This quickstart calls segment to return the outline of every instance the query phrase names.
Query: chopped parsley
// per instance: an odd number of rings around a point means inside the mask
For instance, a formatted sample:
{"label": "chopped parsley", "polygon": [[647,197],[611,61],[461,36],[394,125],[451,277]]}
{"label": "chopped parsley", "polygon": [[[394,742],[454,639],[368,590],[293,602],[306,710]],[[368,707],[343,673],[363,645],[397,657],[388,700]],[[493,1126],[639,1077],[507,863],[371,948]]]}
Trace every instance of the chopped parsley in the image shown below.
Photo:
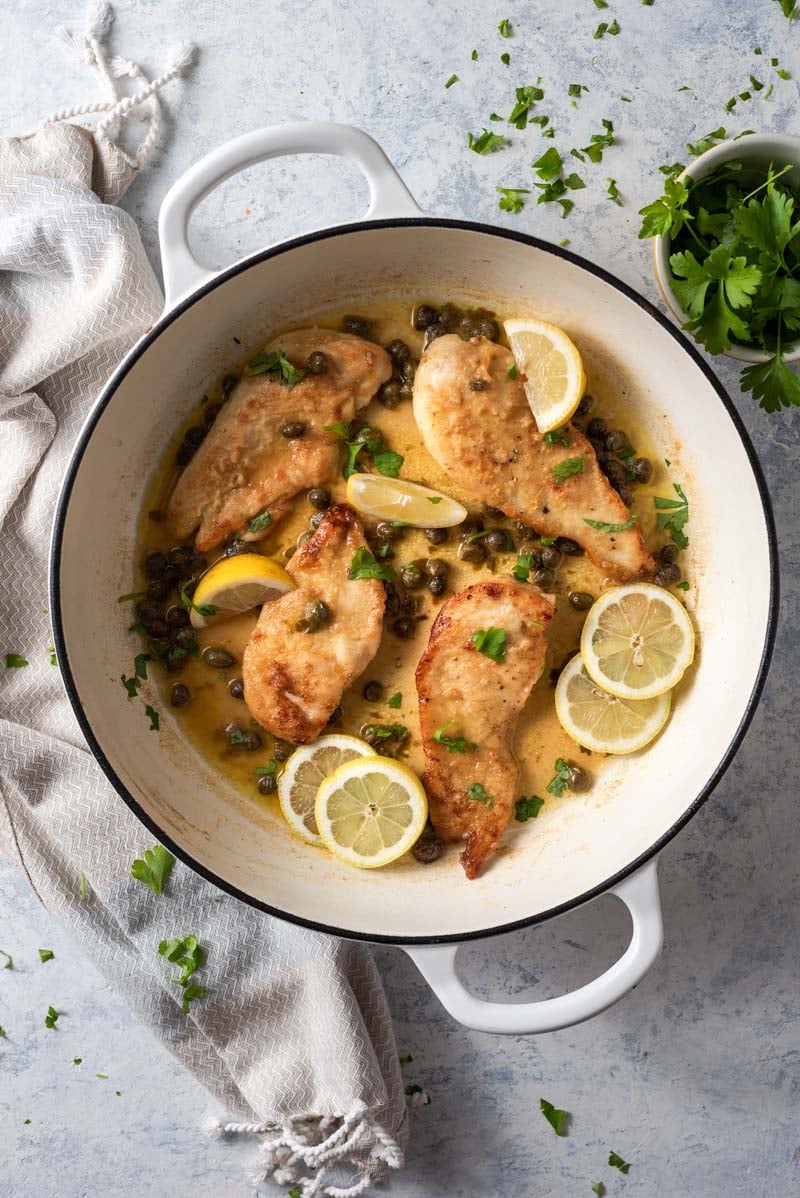
{"label": "chopped parsley", "polygon": [[459,78],[457,74],[452,74],[449,78],[445,84],[445,89],[449,89],[452,85],[459,81]]}
{"label": "chopped parsley", "polygon": [[50,1029],[54,1028],[59,1017],[59,1013],[51,1004],[48,1008],[45,1018],[45,1026]]}
{"label": "chopped parsley", "polygon": [[243,373],[246,378],[261,374],[267,374],[285,386],[290,390],[308,374],[307,368],[295,368],[286,356],[281,348],[277,350],[256,355],[245,368]]}
{"label": "chopped parsley", "polygon": [[7,970],[13,970],[13,959],[10,954],[9,954],[3,950],[0,950],[0,957],[6,958],[2,967]]}
{"label": "chopped parsley", "polygon": [[515,363],[511,363],[507,368],[507,377],[513,381],[517,379],[517,368]]}
{"label": "chopped parsley", "polygon": [[49,662],[51,666],[57,666],[57,657],[54,645],[49,645],[46,650],[49,657]]}
{"label": "chopped parsley", "polygon": [[398,1060],[402,1067],[403,1066],[413,1062],[413,1056],[410,1054],[404,1054],[399,1056]]}
{"label": "chopped parsley", "polygon": [[583,91],[588,92],[589,90],[588,86],[577,83],[568,84],[568,97],[580,98]]}
{"label": "chopped parsley", "polygon": [[540,179],[546,183],[551,182],[559,176],[561,172],[563,163],[562,157],[556,147],[549,147],[537,161],[533,163],[533,168]]}
{"label": "chopped parsley", "polygon": [[238,727],[231,730],[229,734],[229,744],[232,746],[243,744],[245,737],[243,729]]}
{"label": "chopped parsley", "polygon": [[204,617],[214,616],[218,611],[217,605],[211,604],[195,604],[192,598],[187,592],[188,588],[198,580],[192,578],[187,580],[182,581],[179,586],[179,603],[182,608],[192,610]]}
{"label": "chopped parsley", "polygon": [[390,566],[380,564],[367,547],[362,546],[355,553],[348,571],[348,576],[351,580],[372,579],[383,581],[393,581],[396,575],[394,569]]}
{"label": "chopped parsley", "polygon": [[506,143],[503,135],[493,133],[489,131],[484,127],[482,133],[475,137],[472,133],[468,133],[468,148],[481,155],[484,155],[499,148]]}
{"label": "chopped parsley", "polygon": [[131,876],[145,885],[156,895],[161,895],[165,884],[169,877],[176,860],[172,853],[160,845],[156,845],[151,849],[144,850],[143,859],[138,858],[133,861],[131,868]]}
{"label": "chopped parsley", "polygon": [[547,792],[557,797],[562,797],[569,787],[569,775],[570,767],[564,759],[560,758],[555,760],[554,771],[554,776],[548,784],[546,788]]}
{"label": "chopped parsley", "polygon": [[520,581],[528,581],[531,571],[535,569],[536,565],[533,553],[529,552],[520,552],[517,556],[517,561],[512,570],[513,577]]}
{"label": "chopped parsley", "polygon": [[55,955],[53,951],[49,949],[39,949],[38,952],[40,959],[41,963],[44,963],[50,960],[54,959]]}
{"label": "chopped parsley", "polygon": [[618,35],[620,31],[620,27],[617,19],[615,18],[608,27],[607,31],[609,35],[614,36]]}
{"label": "chopped parsley", "polygon": [[609,29],[609,24],[606,22],[600,22],[596,28],[593,35],[593,40],[598,40],[602,38]]}
{"label": "chopped parsley", "polygon": [[271,758],[267,766],[258,766],[253,769],[253,774],[258,777],[270,777],[276,775],[277,766],[277,762],[275,758]]}
{"label": "chopped parsley", "polygon": [[138,591],[136,592],[131,592],[118,597],[117,602],[118,604],[139,599],[145,597],[146,593],[145,591]]}
{"label": "chopped parsley", "polygon": [[627,1174],[631,1168],[631,1164],[625,1161],[620,1155],[613,1151],[609,1153],[608,1165],[618,1168],[621,1173]]}
{"label": "chopped parsley", "polygon": [[[591,1188],[592,1192],[600,1198],[603,1198],[606,1193],[606,1187],[602,1181],[596,1181]],[[652,0],[642,0],[642,4],[648,3],[652,3]]]}
{"label": "chopped parsley", "polygon": [[149,718],[150,722],[149,731],[159,731],[160,725],[160,718],[158,712],[149,703],[145,708],[145,715]]}
{"label": "chopped parsley", "polygon": [[540,1109],[545,1118],[555,1131],[556,1135],[562,1137],[566,1135],[566,1125],[567,1113],[565,1110],[556,1108],[553,1104],[542,1098],[540,1101]]}
{"label": "chopped parsley", "polygon": [[510,38],[512,35],[512,31],[511,24],[509,19],[502,19],[498,25],[498,30],[503,38]]}
{"label": "chopped parsley", "polygon": [[87,880],[85,874],[82,872],[80,876],[79,890],[80,894],[81,902],[85,903],[87,899]]}
{"label": "chopped parsley", "polygon": [[443,746],[451,753],[458,753],[463,754],[467,752],[472,752],[477,750],[477,744],[462,737],[454,737],[446,733],[446,729],[454,724],[455,720],[451,720],[446,724],[435,731],[431,740]]}
{"label": "chopped parsley", "polygon": [[607,0],[593,0],[595,7],[600,10],[608,8]]}
{"label": "chopped parsley", "polygon": [[471,60],[473,61],[477,61],[478,59],[478,53],[477,49],[473,49],[471,55]]}
{"label": "chopped parsley", "polygon": [[528,797],[522,795],[515,803],[515,820],[518,822],[526,822],[531,819],[535,819],[544,803],[544,800],[538,796],[533,795]]}
{"label": "chopped parsley", "polygon": [[390,740],[401,741],[408,737],[409,733],[408,728],[401,724],[370,724],[365,727],[364,732],[365,739]]}
{"label": "chopped parsley", "polygon": [[637,517],[633,514],[623,523],[619,523],[615,524],[602,521],[594,520],[590,518],[584,518],[584,523],[596,530],[604,533],[613,534],[625,531],[631,528],[636,523]]}
{"label": "chopped parsley", "polygon": [[393,694],[387,701],[387,706],[393,709],[398,709],[401,707],[402,699],[402,694],[398,691]]}
{"label": "chopped parsley", "polygon": [[499,209],[517,214],[524,208],[525,202],[523,197],[530,194],[530,189],[500,187],[496,187],[496,192],[500,194],[500,198],[498,202]]}
{"label": "chopped parsley", "polygon": [[404,460],[403,456],[393,451],[384,449],[381,433],[367,426],[362,427],[353,439],[349,439],[349,430],[346,424],[338,423],[324,426],[325,430],[335,433],[344,443],[347,453],[347,459],[343,467],[343,477],[347,479],[358,470],[358,458],[362,451],[368,451],[373,457],[373,461],[378,472],[389,477],[397,477]]}
{"label": "chopped parsley", "polygon": [[182,1008],[184,1013],[188,1014],[192,1002],[206,995],[205,987],[197,983],[190,983],[190,979],[198,969],[205,965],[206,953],[193,934],[182,938],[175,938],[170,941],[162,940],[159,945],[158,951],[166,960],[180,968],[181,972],[180,977],[170,979],[178,984],[182,990]]}
{"label": "chopped parsley", "polygon": [[607,189],[607,194],[612,200],[614,202],[621,206],[620,194],[617,187],[616,180],[611,177],[607,177],[608,186]]}
{"label": "chopped parsley", "polygon": [[507,67],[510,63],[510,53],[506,52],[500,55],[500,59]]}
{"label": "chopped parsley", "polygon": [[481,783],[475,782],[468,787],[467,796],[469,800],[481,803],[488,809],[493,809],[493,798],[485,789]]}
{"label": "chopped parsley", "polygon": [[477,651],[499,664],[505,660],[506,648],[506,630],[490,626],[488,629],[479,629],[474,632],[470,639]]}
{"label": "chopped parsley", "polygon": [[0,1038],[5,1038],[7,1034],[4,1028],[0,1024]]}
{"label": "chopped parsley", "polygon": [[677,500],[658,496],[654,497],[654,503],[657,513],[657,531],[669,531],[672,541],[681,549],[685,549],[689,543],[688,538],[683,531],[689,518],[688,500],[680,484],[672,484],[677,496]]}
{"label": "chopped parsley", "polygon": [[596,133],[591,135],[589,145],[582,148],[580,152],[586,155],[592,163],[596,164],[602,162],[603,151],[614,144],[614,131],[612,121],[604,118],[601,122],[604,129],[604,133]]}
{"label": "chopped parsley", "polygon": [[14,652],[6,653],[5,660],[6,668],[20,668],[28,666],[29,662],[24,657],[19,654]]}
{"label": "chopped parsley", "polygon": [[136,698],[138,694],[138,689],[141,684],[141,678],[135,675],[128,678],[124,674],[120,676],[122,684],[126,690],[128,699]]}
{"label": "chopped parsley", "polygon": [[564,426],[551,430],[545,433],[544,438],[545,443],[549,445],[562,444],[568,447],[571,443],[566,427]]}
{"label": "chopped parsley", "polygon": [[676,583],[676,588],[685,591],[689,591],[689,581],[684,580]]}
{"label": "chopped parsley", "polygon": [[263,531],[272,523],[272,517],[270,512],[266,508],[249,520],[248,525],[249,530],[255,533]]}
{"label": "chopped parsley", "polygon": [[551,468],[551,473],[557,484],[561,483],[570,477],[584,472],[584,454],[566,459]]}
{"label": "chopped parsley", "polygon": [[529,112],[535,102],[544,98],[544,90],[536,85],[527,85],[516,88],[516,102],[508,118],[508,122],[519,130],[524,130],[527,125]]}

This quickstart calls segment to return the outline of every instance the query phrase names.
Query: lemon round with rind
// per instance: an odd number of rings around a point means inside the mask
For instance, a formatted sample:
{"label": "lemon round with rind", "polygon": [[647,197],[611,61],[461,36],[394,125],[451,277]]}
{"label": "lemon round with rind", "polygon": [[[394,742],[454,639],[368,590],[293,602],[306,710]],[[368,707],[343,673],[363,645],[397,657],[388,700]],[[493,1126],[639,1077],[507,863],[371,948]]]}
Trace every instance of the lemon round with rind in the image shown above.
{"label": "lemon round with rind", "polygon": [[319,738],[311,744],[295,748],[278,780],[278,794],[281,811],[292,830],[309,843],[322,844],[315,818],[315,802],[321,783],[345,763],[358,757],[375,757],[374,749],[364,741],[350,735],[330,734]]}
{"label": "lemon round with rind", "polygon": [[650,583],[636,583],[613,588],[601,595],[589,611],[581,634],[581,653],[589,675],[606,690],[619,697],[640,700],[652,698],[674,688],[694,659],[695,635],[691,620],[682,603],[669,591]]}
{"label": "lemon round with rind", "polygon": [[504,321],[504,328],[522,380],[528,401],[540,432],[546,433],[564,425],[572,418],[584,394],[587,380],[580,353],[565,331],[552,324],[531,318]]}
{"label": "lemon round with rind", "polygon": [[[261,554],[248,553],[220,559],[212,565],[201,578],[192,597],[191,622],[196,629],[204,628],[256,607],[271,599],[295,589],[295,583],[279,563]],[[200,608],[217,608],[214,612],[205,615]]]}
{"label": "lemon round with rind", "polygon": [[320,785],[315,807],[316,822],[323,841],[337,858],[359,868],[372,869],[387,865],[410,850],[425,828],[428,812],[427,796],[417,775],[405,765],[385,757],[356,758],[341,766]]}
{"label": "lemon round with rind", "polygon": [[462,522],[468,514],[466,508],[451,497],[420,484],[403,479],[396,479],[365,473],[357,473],[350,476],[347,483],[347,501],[361,513],[380,520],[400,520],[409,526],[424,528],[434,527],[439,528],[452,527]]}
{"label": "lemon round with rind", "polygon": [[668,691],[646,700],[633,700],[612,695],[597,684],[588,673],[581,657],[578,653],[561,672],[556,688],[555,697],[556,713],[565,732],[580,745],[592,751],[617,755],[629,754],[644,748],[660,733],[667,721],[671,708],[671,695]]}

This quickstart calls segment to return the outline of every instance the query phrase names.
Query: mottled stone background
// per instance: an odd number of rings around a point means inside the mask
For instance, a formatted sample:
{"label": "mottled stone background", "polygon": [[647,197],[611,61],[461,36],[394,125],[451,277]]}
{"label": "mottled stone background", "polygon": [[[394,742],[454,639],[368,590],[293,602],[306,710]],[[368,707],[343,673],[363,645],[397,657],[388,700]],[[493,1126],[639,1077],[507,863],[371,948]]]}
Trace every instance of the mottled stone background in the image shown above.
{"label": "mottled stone background", "polygon": [[[798,783],[798,436],[800,413],[766,416],[738,391],[736,366],[724,360],[713,363],[751,430],[774,496],[783,568],[782,624],[775,662],[759,712],[734,765],[706,807],[661,857],[666,942],[662,959],[635,993],[591,1024],[535,1040],[470,1034],[447,1018],[401,951],[378,951],[402,1048],[414,1056],[407,1075],[431,1093],[431,1105],[417,1110],[408,1168],[387,1187],[398,1198],[590,1198],[592,1182],[605,1177],[609,1193],[649,1198],[789,1196],[800,1192],[798,1107],[800,938],[797,835]],[[118,0],[115,47],[152,68],[163,65],[169,45],[192,39],[202,55],[188,83],[172,85],[169,145],[125,199],[156,262],[156,213],[165,189],[193,160],[228,138],[262,124],[295,119],[332,119],[358,124],[379,138],[425,210],[517,227],[572,246],[656,300],[647,246],[636,239],[637,209],[659,191],[658,164],[682,158],[685,141],[718,126],[792,131],[798,84],[773,77],[769,55],[800,73],[800,25],[790,27],[774,0],[721,4],[716,0],[612,0],[602,13],[588,0],[435,3],[431,0],[226,0]],[[0,866],[0,947],[14,954],[16,969],[0,976],[0,1128],[1,1192],[15,1198],[138,1198],[142,1194],[240,1198],[253,1192],[241,1173],[249,1149],[208,1140],[197,1130],[210,1098],[134,1020],[6,866]],[[192,229],[199,254],[216,266],[318,223],[320,211],[331,224],[357,215],[365,206],[365,186],[353,168],[332,159],[273,163],[233,179],[200,208]],[[627,918],[613,899],[534,931],[462,951],[463,966],[485,996],[551,995],[587,980],[617,956],[625,942]],[[590,183],[568,220],[535,204],[516,217],[498,212],[494,186],[529,184],[529,164],[546,146],[535,127],[512,137],[512,147],[485,159],[466,151],[466,135],[513,105],[513,88],[539,76],[564,151],[613,118],[619,141],[599,166],[581,170]],[[82,26],[79,0],[16,0],[2,15],[7,55],[0,79],[0,129],[19,133],[53,110],[94,96],[83,66],[62,56],[50,32],[59,24]],[[749,72],[776,83],[773,95],[724,114],[725,100],[746,87]],[[540,1095],[573,1112],[569,1138],[557,1140],[537,1111]],[[604,1166],[610,1148],[634,1163],[627,1179]],[[44,1030],[41,1015],[51,1001],[63,1012],[57,1032]],[[617,17],[621,34],[593,41],[596,24]],[[605,196],[606,175],[615,176],[624,202],[619,208]],[[571,81],[591,88],[573,110],[565,92]],[[511,18],[515,36],[503,42],[495,29],[502,16]],[[53,947],[56,960],[40,966],[36,949]]]}

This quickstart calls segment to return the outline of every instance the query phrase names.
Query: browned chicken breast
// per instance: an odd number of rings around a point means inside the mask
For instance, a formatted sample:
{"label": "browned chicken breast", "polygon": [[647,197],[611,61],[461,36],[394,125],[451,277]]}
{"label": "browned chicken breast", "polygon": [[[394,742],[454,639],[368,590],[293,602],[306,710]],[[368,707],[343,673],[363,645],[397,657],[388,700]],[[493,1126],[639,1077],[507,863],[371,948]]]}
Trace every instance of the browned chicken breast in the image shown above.
{"label": "browned chicken breast", "polygon": [[453,334],[435,339],[423,354],[414,383],[414,414],[428,451],[457,483],[488,504],[550,536],[562,535],[577,541],[601,569],[616,580],[629,581],[648,577],[656,568],[636,525],[618,532],[604,532],[588,525],[586,519],[619,526],[629,521],[630,512],[600,470],[592,444],[569,424],[563,441],[548,445],[538,430],[519,378],[508,378],[508,368],[515,363],[509,350],[480,337],[467,343]]}
{"label": "browned chicken breast", "polygon": [[[287,567],[298,588],[265,605],[243,655],[244,700],[255,719],[274,735],[296,744],[310,743],[320,734],[340,701],[345,688],[364,670],[379,648],[385,599],[384,587],[380,581],[348,578],[348,570],[358,549],[366,545],[361,525],[352,508],[343,504],[330,508],[312,537],[293,555]],[[321,601],[327,606],[328,614],[316,631],[300,631],[308,604]]]}
{"label": "browned chicken breast", "polygon": [[[305,329],[281,335],[266,347],[265,354],[280,349],[296,368],[305,368],[310,353],[323,352],[328,362],[324,374],[308,374],[291,388],[268,373],[241,379],[200,447],[183,472],[168,503],[166,518],[172,532],[182,540],[197,530],[196,543],[201,552],[210,549],[235,532],[256,540],[266,535],[268,525],[254,533],[247,528],[250,519],[268,510],[273,521],[285,513],[287,502],[300,491],[327,483],[336,473],[339,451],[337,434],[326,431],[323,426],[351,420],[391,375],[390,356],[379,346],[356,336],[323,329]],[[280,430],[291,423],[303,425],[302,436],[284,437]]]}
{"label": "browned chicken breast", "polygon": [[[475,583],[450,598],[441,609],[432,628],[429,643],[416,671],[421,730],[426,761],[424,783],[428,796],[431,819],[440,838],[446,842],[467,842],[460,859],[468,878],[475,878],[496,848],[509,819],[516,796],[518,769],[511,747],[518,717],[543,667],[546,648],[545,629],[555,611],[554,601],[532,586],[510,579]],[[479,650],[472,637],[489,629],[496,630],[483,648],[490,648],[499,661]],[[432,739],[439,729],[440,741]]]}

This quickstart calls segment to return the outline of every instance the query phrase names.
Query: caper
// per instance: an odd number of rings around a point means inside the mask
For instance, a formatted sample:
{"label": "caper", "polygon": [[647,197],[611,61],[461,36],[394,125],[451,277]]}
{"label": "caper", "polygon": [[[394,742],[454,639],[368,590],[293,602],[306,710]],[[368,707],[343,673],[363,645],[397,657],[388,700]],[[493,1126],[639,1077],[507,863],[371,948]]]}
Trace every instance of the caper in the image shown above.
{"label": "caper", "polygon": [[192,551],[188,547],[182,546],[177,546],[172,548],[168,551],[167,558],[168,564],[184,571],[189,565]]}
{"label": "caper", "polygon": [[298,546],[293,545],[289,546],[283,550],[283,555],[286,560],[290,560],[294,555]]}
{"label": "caper", "polygon": [[611,483],[617,490],[627,485],[628,481],[628,468],[624,463],[616,459],[610,459],[604,465],[604,472]]}
{"label": "caper", "polygon": [[505,519],[505,514],[501,509],[485,504],[484,507],[484,511],[487,517],[494,520],[501,520]]}
{"label": "caper", "polygon": [[601,417],[595,417],[587,424],[587,436],[592,440],[597,440],[604,444],[608,429],[606,422]]}
{"label": "caper", "polygon": [[244,731],[239,721],[234,720],[227,723],[223,728],[223,733],[227,738],[231,746],[237,746],[243,742]]}
{"label": "caper", "polygon": [[373,747],[377,747],[381,742],[381,738],[378,732],[378,727],[373,724],[365,724],[360,728],[359,733],[360,738]]}
{"label": "caper", "polygon": [[154,579],[147,583],[146,592],[147,597],[153,601],[160,602],[167,598],[172,588],[169,582],[162,578],[160,579]]}
{"label": "caper", "polygon": [[624,456],[629,456],[632,452],[632,447],[628,438],[625,432],[620,430],[613,430],[608,434],[606,443],[608,450],[612,453]]}
{"label": "caper", "polygon": [[165,619],[160,615],[143,622],[146,630],[149,636],[156,639],[168,636],[168,626]]}
{"label": "caper", "polygon": [[472,336],[481,336],[491,341],[497,341],[499,337],[499,327],[496,321],[490,318],[485,318],[473,321]]}
{"label": "caper", "polygon": [[185,441],[180,445],[176,454],[176,462],[179,467],[185,467],[193,457],[196,451],[196,447]]}
{"label": "caper", "polygon": [[660,548],[658,552],[658,557],[661,562],[665,564],[670,564],[676,562],[678,555],[678,546],[673,543],[667,543]]}
{"label": "caper", "polygon": [[586,611],[591,607],[594,601],[593,596],[587,592],[575,591],[571,591],[568,596],[569,604],[577,611]]}
{"label": "caper", "polygon": [[581,556],[585,553],[582,547],[578,542],[566,537],[560,536],[556,538],[555,545],[564,555],[571,556]]}
{"label": "caper", "polygon": [[170,701],[172,706],[178,708],[182,707],[189,703],[191,697],[191,693],[188,687],[180,683],[174,683],[170,690]]}
{"label": "caper", "polygon": [[410,359],[410,350],[407,344],[402,340],[397,338],[392,340],[386,348],[389,355],[398,366],[401,366]]}
{"label": "caper", "polygon": [[167,623],[170,627],[175,629],[188,626],[190,622],[190,617],[187,609],[178,605],[173,605],[168,608],[166,614],[166,619]]}
{"label": "caper", "polygon": [[242,744],[245,750],[250,752],[259,750],[262,745],[262,738],[255,730],[249,730],[244,733]]}
{"label": "caper", "polygon": [[538,586],[544,589],[549,589],[555,584],[555,572],[552,568],[541,567],[535,571],[533,578],[533,582]]}
{"label": "caper", "polygon": [[468,386],[471,391],[476,392],[482,392],[488,389],[489,385],[488,380],[478,378],[474,378],[469,381]]}
{"label": "caper", "polygon": [[405,381],[400,384],[400,399],[404,401],[412,399],[413,395],[413,384]]}
{"label": "caper", "polygon": [[542,550],[533,540],[524,540],[519,544],[518,551],[520,555],[530,556],[532,568],[536,569],[542,565]]}
{"label": "caper", "polygon": [[304,609],[303,618],[295,625],[298,631],[310,633],[318,631],[330,618],[330,607],[322,600],[316,600],[307,604]]}
{"label": "caper", "polygon": [[331,492],[326,488],[321,487],[310,490],[308,494],[308,500],[312,507],[319,511],[324,511],[330,506],[331,500]]}
{"label": "caper", "polygon": [[412,848],[412,854],[417,861],[423,864],[433,863],[441,857],[444,851],[442,843],[431,824],[427,824],[420,836]]}
{"label": "caper", "polygon": [[296,542],[296,548],[300,548],[313,536],[313,532],[309,531],[305,531],[299,535]]}
{"label": "caper", "polygon": [[448,330],[438,323],[433,323],[425,331],[423,346],[424,350],[428,348],[432,341],[446,334]]}
{"label": "caper", "polygon": [[413,384],[417,369],[417,363],[414,359],[409,359],[401,366],[401,376],[404,384],[408,385]]}
{"label": "caper", "polygon": [[642,457],[636,457],[631,464],[631,469],[638,483],[646,484],[652,479],[652,464],[649,459]]}
{"label": "caper", "polygon": [[301,437],[305,431],[305,423],[300,421],[291,421],[281,425],[279,430],[281,435],[287,439],[295,439]]}
{"label": "caper", "polygon": [[393,621],[391,628],[392,632],[401,639],[407,639],[413,634],[415,626],[415,621],[409,617],[403,616]]}
{"label": "caper", "polygon": [[661,566],[656,573],[654,579],[655,583],[660,586],[669,586],[680,580],[681,576],[681,572],[679,566],[674,563],[669,563]]}
{"label": "caper", "polygon": [[381,700],[384,690],[383,686],[378,680],[374,680],[367,683],[363,690],[363,696],[369,702],[377,703]]}
{"label": "caper", "polygon": [[161,618],[162,614],[161,608],[159,604],[149,600],[139,601],[136,605],[136,613],[139,621],[145,624],[152,620]]}
{"label": "caper", "polygon": [[366,338],[371,335],[371,322],[365,318],[352,315],[346,315],[343,320],[343,326],[344,330],[354,335]]}
{"label": "caper", "polygon": [[621,484],[616,488],[620,498],[626,507],[630,508],[633,500],[633,494],[630,486],[627,482],[622,484]]}
{"label": "caper", "polygon": [[148,554],[144,562],[144,572],[147,578],[153,580],[160,579],[167,564],[167,558],[162,552],[156,551]]}
{"label": "caper", "polygon": [[211,427],[222,409],[222,403],[213,403],[204,408],[203,416],[204,422],[207,428]]}
{"label": "caper", "polygon": [[590,785],[590,779],[587,773],[579,766],[570,765],[568,772],[568,788],[576,793],[582,793],[589,789]]}
{"label": "caper", "polygon": [[274,759],[279,762],[285,762],[291,755],[294,751],[295,746],[289,742],[280,738],[276,738],[274,743],[273,752]]}
{"label": "caper", "polygon": [[388,617],[397,615],[400,611],[400,598],[397,591],[392,585],[387,583],[385,587],[386,596],[385,601],[384,615]]}
{"label": "caper", "polygon": [[196,550],[192,550],[190,555],[189,564],[189,568],[194,576],[199,576],[207,567],[208,563],[207,558],[203,554]]}
{"label": "caper", "polygon": [[247,542],[240,538],[233,538],[225,547],[223,554],[224,557],[232,557],[247,552],[251,552],[250,546]]}
{"label": "caper", "polygon": [[417,563],[413,562],[405,565],[401,568],[400,575],[400,580],[402,584],[406,589],[411,590],[418,588],[423,584],[423,571]]}
{"label": "caper", "polygon": [[313,375],[320,375],[326,373],[328,366],[328,359],[326,354],[321,351],[314,351],[309,356],[307,360],[307,368],[309,373]]}
{"label": "caper", "polygon": [[402,398],[401,393],[401,384],[395,379],[390,379],[379,388],[378,395],[378,400],[381,405],[389,410],[394,410],[400,403]]}
{"label": "caper", "polygon": [[483,544],[479,541],[473,541],[463,540],[459,546],[457,553],[459,559],[477,564],[482,563],[486,557],[486,550]]}
{"label": "caper", "polygon": [[485,538],[485,543],[488,548],[496,552],[508,552],[510,549],[508,533],[502,529],[492,529]]}
{"label": "caper", "polygon": [[424,530],[425,537],[431,545],[439,545],[447,542],[449,535],[448,529],[444,528],[429,528]]}
{"label": "caper", "polygon": [[364,444],[370,443],[370,448],[375,448],[376,450],[382,441],[382,435],[379,429],[375,429],[369,426],[362,425],[356,432],[352,439],[354,442]]}
{"label": "caper", "polygon": [[188,429],[184,435],[184,442],[195,447],[199,446],[205,438],[207,430],[200,426],[193,426]]}
{"label": "caper", "polygon": [[338,724],[341,722],[344,712],[343,706],[340,703],[332,712],[327,722],[328,726]]}
{"label": "caper", "polygon": [[427,558],[424,562],[422,568],[424,572],[429,578],[440,577],[446,577],[449,569],[448,562],[440,558]]}
{"label": "caper", "polygon": [[244,684],[242,678],[234,678],[228,684],[228,689],[231,696],[236,699],[240,700],[244,698]]}
{"label": "caper", "polygon": [[262,775],[259,779],[257,785],[258,791],[263,795],[268,795],[274,793],[277,788],[277,781],[274,775]]}
{"label": "caper", "polygon": [[591,395],[585,394],[577,407],[575,415],[578,417],[583,417],[591,410],[594,401]]}
{"label": "caper", "polygon": [[309,522],[310,528],[317,529],[325,517],[325,512],[321,511],[317,511],[310,517]]}
{"label": "caper", "polygon": [[455,305],[448,302],[443,307],[440,312],[439,321],[447,331],[455,331],[464,316],[462,310]]}
{"label": "caper", "polygon": [[381,521],[376,528],[376,535],[380,540],[389,542],[398,540],[404,535],[404,530],[402,526],[390,521]]}
{"label": "caper", "polygon": [[435,597],[441,596],[447,590],[447,580],[445,576],[434,576],[428,580],[427,586],[430,593]]}
{"label": "caper", "polygon": [[209,646],[203,650],[202,655],[203,660],[208,666],[217,670],[224,670],[236,664],[236,657],[225,649],[218,647]]}
{"label": "caper", "polygon": [[425,304],[420,304],[412,311],[412,324],[415,329],[420,330],[426,330],[438,320],[438,312],[432,306]]}
{"label": "caper", "polygon": [[562,564],[563,558],[563,552],[554,545],[542,547],[540,558],[542,566],[548,568],[555,570]]}
{"label": "caper", "polygon": [[188,649],[196,643],[196,635],[194,629],[188,626],[185,626],[178,629],[174,634],[174,643],[179,647]]}

